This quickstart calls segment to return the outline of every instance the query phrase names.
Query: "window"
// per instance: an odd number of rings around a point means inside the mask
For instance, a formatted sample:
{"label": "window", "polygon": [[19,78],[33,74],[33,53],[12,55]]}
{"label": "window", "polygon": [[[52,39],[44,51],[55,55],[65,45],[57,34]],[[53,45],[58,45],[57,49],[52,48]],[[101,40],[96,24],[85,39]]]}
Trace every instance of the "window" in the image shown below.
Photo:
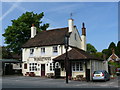
{"label": "window", "polygon": [[55,68],[59,68],[59,62],[56,62],[55,64]]}
{"label": "window", "polygon": [[77,42],[77,36],[75,32],[75,39]]}
{"label": "window", "polygon": [[75,71],[83,71],[83,66],[82,62],[73,62],[72,65],[72,70]]}
{"label": "window", "polygon": [[54,64],[52,63],[50,63],[50,71],[53,71],[54,69]]}
{"label": "window", "polygon": [[30,63],[29,66],[29,70],[32,71],[37,71],[37,63]]}
{"label": "window", "polygon": [[24,64],[24,69],[27,69],[27,64]]}
{"label": "window", "polygon": [[75,71],[75,63],[73,63],[72,66],[72,70]]}
{"label": "window", "polygon": [[41,48],[41,54],[45,54],[45,48]]}
{"label": "window", "polygon": [[58,50],[57,46],[53,46],[53,54],[57,54],[58,52]]}
{"label": "window", "polygon": [[30,49],[30,56],[33,56],[34,50],[35,49]]}

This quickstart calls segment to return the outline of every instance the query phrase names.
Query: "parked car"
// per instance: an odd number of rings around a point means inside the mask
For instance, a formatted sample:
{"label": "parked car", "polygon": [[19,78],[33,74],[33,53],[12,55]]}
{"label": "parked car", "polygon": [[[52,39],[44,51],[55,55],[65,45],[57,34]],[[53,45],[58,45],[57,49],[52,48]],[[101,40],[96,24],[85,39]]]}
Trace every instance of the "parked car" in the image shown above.
{"label": "parked car", "polygon": [[93,81],[97,80],[101,80],[105,81],[110,80],[110,75],[107,71],[103,70],[97,70],[99,71],[94,71],[93,76],[92,74],[92,79]]}
{"label": "parked car", "polygon": [[116,74],[119,75],[120,75],[120,68],[116,68]]}

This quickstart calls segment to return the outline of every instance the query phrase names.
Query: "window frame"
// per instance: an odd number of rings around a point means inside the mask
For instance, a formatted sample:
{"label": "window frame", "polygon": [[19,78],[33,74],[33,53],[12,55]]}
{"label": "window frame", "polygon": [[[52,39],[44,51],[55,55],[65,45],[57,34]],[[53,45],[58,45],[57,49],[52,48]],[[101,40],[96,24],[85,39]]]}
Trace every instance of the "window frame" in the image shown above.
{"label": "window frame", "polygon": [[73,62],[72,65],[72,72],[83,72],[83,63],[81,62]]}
{"label": "window frame", "polygon": [[49,63],[49,69],[50,71],[54,71],[54,63]]}
{"label": "window frame", "polygon": [[34,48],[30,48],[30,56],[33,56],[34,54]]}
{"label": "window frame", "polygon": [[27,63],[24,64],[24,69],[27,69]]}
{"label": "window frame", "polygon": [[52,48],[53,54],[58,54],[58,46],[53,46]]}
{"label": "window frame", "polygon": [[46,50],[45,51],[45,47],[41,47],[41,54],[44,55]]}
{"label": "window frame", "polygon": [[34,72],[38,71],[38,66],[37,68],[38,64],[36,63],[29,63],[29,70],[30,72]]}

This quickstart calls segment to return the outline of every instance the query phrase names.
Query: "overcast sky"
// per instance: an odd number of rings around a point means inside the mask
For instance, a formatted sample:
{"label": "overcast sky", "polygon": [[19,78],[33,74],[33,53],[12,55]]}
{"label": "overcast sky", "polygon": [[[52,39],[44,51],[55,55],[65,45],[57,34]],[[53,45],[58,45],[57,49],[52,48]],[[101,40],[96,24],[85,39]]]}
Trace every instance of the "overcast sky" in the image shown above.
{"label": "overcast sky", "polygon": [[[95,46],[95,47],[98,51],[102,51],[102,50],[107,48],[110,43],[113,42],[117,43],[118,39],[118,3],[116,2],[73,2],[75,3],[71,2],[2,2],[2,17],[0,17],[0,19],[2,22],[2,32],[0,33],[4,33],[4,29],[11,25],[11,20],[16,19],[20,16],[27,11],[31,12],[32,11],[39,14],[39,13],[44,12],[44,18],[42,19],[43,23],[50,23],[50,27],[48,29],[60,28],[67,27],[68,25],[68,20],[70,17],[70,13],[74,13],[73,14],[72,18],[74,19],[74,23],[77,27],[79,31],[80,35],[81,35],[82,22],[86,23],[85,24],[87,35],[87,43],[90,43]],[[1,45],[3,45],[4,39],[3,37],[3,41],[0,44]]]}

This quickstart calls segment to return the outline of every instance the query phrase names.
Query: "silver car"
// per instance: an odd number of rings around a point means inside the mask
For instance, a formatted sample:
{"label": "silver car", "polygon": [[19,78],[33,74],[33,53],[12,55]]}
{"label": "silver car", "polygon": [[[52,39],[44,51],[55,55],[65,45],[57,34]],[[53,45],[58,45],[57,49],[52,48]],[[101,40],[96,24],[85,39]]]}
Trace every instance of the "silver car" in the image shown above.
{"label": "silver car", "polygon": [[110,75],[107,71],[103,70],[97,70],[99,71],[94,71],[93,76],[92,74],[92,79],[93,81],[98,80],[104,80],[105,81],[110,80]]}

